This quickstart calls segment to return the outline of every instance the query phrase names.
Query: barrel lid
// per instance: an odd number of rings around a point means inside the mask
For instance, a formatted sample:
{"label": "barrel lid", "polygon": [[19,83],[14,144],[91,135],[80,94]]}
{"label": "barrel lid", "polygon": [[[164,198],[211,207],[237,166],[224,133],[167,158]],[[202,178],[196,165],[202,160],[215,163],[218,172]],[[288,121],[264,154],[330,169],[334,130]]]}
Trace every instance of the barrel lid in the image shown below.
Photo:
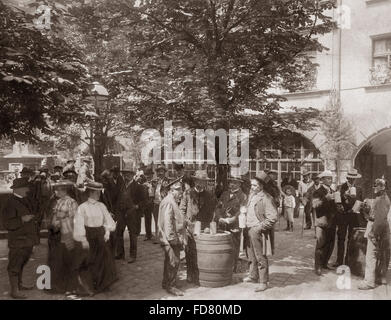
{"label": "barrel lid", "polygon": [[215,240],[222,239],[220,240],[226,239],[231,237],[231,233],[229,231],[225,231],[223,232],[219,232],[215,234],[203,233],[202,233],[196,237],[199,239],[202,240]]}

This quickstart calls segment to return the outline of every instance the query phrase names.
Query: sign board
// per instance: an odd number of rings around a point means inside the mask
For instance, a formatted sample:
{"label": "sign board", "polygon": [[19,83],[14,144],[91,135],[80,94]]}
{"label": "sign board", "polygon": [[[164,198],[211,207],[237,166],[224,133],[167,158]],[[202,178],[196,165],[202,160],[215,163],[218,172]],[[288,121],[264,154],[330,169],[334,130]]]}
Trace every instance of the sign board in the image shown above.
{"label": "sign board", "polygon": [[11,171],[17,173],[21,172],[23,168],[23,164],[21,163],[9,163],[9,171]]}

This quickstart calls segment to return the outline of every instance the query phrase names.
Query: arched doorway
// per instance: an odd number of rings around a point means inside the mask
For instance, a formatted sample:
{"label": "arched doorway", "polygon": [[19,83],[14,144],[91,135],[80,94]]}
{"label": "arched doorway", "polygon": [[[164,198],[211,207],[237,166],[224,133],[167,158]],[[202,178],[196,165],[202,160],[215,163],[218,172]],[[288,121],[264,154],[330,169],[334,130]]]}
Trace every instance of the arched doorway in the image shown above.
{"label": "arched doorway", "polygon": [[361,184],[364,192],[364,197],[372,197],[372,187],[375,179],[384,177],[387,181],[391,181],[391,128],[387,128],[376,133],[369,138],[360,145],[354,159],[354,165],[361,173],[363,177],[361,180]]}

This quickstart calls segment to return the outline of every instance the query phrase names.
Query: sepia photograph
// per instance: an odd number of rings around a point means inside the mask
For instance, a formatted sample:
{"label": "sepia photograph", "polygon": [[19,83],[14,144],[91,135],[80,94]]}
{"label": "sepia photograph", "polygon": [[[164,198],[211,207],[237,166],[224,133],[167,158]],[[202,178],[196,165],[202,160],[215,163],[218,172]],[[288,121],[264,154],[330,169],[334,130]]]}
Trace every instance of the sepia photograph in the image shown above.
{"label": "sepia photograph", "polygon": [[389,300],[391,228],[391,0],[0,0],[0,304],[16,300],[141,301],[133,307],[148,316],[184,317],[218,316],[233,317],[247,314],[249,300],[307,301],[312,300]]}

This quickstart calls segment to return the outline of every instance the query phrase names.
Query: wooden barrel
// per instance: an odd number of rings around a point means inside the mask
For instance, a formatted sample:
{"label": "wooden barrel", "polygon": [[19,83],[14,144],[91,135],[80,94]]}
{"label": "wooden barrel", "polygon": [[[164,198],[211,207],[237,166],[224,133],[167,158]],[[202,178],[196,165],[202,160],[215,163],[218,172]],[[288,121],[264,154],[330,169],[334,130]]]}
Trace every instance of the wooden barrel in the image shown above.
{"label": "wooden barrel", "polygon": [[230,284],[232,280],[233,268],[233,247],[232,236],[230,232],[225,232],[212,235],[210,234],[202,233],[195,238],[197,250],[197,261],[199,272],[199,281],[201,286],[214,288],[218,287],[222,287]]}
{"label": "wooden barrel", "polygon": [[352,237],[348,244],[349,248],[348,259],[348,265],[350,268],[352,274],[357,276],[364,277],[365,273],[365,257],[366,255],[367,239],[363,237],[367,229],[363,228],[354,228]]}

